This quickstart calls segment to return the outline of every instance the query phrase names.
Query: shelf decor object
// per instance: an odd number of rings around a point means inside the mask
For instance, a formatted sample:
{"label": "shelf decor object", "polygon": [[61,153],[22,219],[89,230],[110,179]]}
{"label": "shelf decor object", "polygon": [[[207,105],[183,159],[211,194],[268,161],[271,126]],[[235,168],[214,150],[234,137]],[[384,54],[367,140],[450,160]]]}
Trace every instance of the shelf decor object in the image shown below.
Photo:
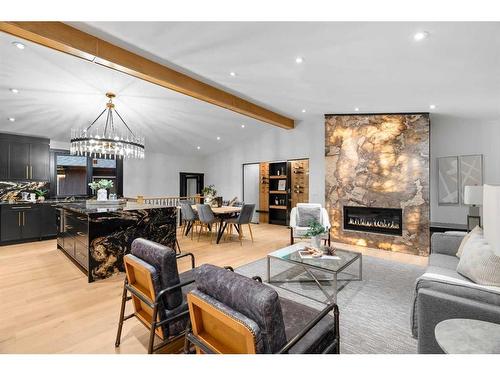
{"label": "shelf decor object", "polygon": [[[144,137],[138,136],[130,129],[116,109],[112,100],[116,95],[110,92],[105,94],[109,99],[104,110],[98,116],[88,127],[80,129],[73,129],[71,132],[71,145],[70,149],[71,155],[77,155],[108,159],[127,158],[144,159],[145,153],[145,142]],[[115,125],[114,118],[114,112],[124,126],[119,128]],[[102,117],[105,112],[106,116],[105,122],[98,124],[97,121]]]}

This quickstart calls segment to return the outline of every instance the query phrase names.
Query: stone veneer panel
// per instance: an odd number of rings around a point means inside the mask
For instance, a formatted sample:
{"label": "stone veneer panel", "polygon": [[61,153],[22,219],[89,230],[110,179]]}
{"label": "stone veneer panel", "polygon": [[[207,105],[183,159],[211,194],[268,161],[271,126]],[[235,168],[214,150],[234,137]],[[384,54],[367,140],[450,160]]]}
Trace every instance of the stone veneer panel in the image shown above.
{"label": "stone veneer panel", "polygon": [[[430,223],[429,200],[429,139],[430,123],[428,114],[377,114],[373,115],[325,115],[325,158],[326,174],[325,201],[332,225],[332,240],[340,242],[421,255],[429,255],[430,240],[429,227]],[[391,208],[401,208],[403,212],[403,236],[398,236],[343,230],[343,209],[344,205]]]}

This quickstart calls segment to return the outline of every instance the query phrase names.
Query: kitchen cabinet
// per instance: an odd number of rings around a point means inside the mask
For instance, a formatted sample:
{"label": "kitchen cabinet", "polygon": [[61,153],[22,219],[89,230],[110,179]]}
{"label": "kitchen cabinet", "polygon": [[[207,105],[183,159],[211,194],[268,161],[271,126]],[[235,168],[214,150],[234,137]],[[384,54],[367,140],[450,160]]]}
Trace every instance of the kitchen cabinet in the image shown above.
{"label": "kitchen cabinet", "polygon": [[0,244],[6,244],[10,243],[31,241],[49,238],[57,235],[57,213],[54,203],[14,203],[0,205]]}
{"label": "kitchen cabinet", "polygon": [[47,181],[49,178],[49,167],[50,151],[49,140],[45,138],[41,138],[4,134],[0,134],[0,144],[1,148],[0,155],[0,178],[10,180],[39,181]]}
{"label": "kitchen cabinet", "polygon": [[28,239],[41,238],[40,225],[40,209],[35,205],[23,205],[6,205],[2,206],[1,214],[0,237],[2,242],[23,240]]}

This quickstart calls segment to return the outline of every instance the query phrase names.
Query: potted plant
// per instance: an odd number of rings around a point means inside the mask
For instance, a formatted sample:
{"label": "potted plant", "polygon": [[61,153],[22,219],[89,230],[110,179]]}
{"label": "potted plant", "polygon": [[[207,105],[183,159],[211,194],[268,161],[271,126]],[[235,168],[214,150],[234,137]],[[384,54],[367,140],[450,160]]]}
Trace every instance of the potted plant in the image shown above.
{"label": "potted plant", "polygon": [[113,187],[113,182],[110,180],[102,179],[104,180],[100,180],[97,182],[93,182],[88,184],[94,194],[97,189],[97,200],[100,201],[106,201],[108,198],[108,194],[107,190]]}
{"label": "potted plant", "polygon": [[310,238],[311,240],[311,246],[315,248],[320,248],[321,236],[322,235],[326,233],[326,230],[324,226],[316,220],[311,220],[309,224],[309,227],[305,235],[305,236]]}
{"label": "potted plant", "polygon": [[35,189],[34,191],[36,195],[38,201],[43,202],[45,200],[45,196],[47,192],[47,190],[39,189]]}
{"label": "potted plant", "polygon": [[217,192],[215,188],[215,185],[207,185],[209,186],[204,187],[202,191],[202,193],[204,197],[204,203],[207,204],[211,204],[212,202],[216,196]]}

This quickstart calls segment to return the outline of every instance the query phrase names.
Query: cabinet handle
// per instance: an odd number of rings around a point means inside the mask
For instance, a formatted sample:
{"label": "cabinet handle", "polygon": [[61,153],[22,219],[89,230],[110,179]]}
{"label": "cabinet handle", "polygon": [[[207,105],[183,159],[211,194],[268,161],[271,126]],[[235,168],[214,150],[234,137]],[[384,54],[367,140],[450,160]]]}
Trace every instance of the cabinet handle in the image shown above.
{"label": "cabinet handle", "polygon": [[11,207],[11,209],[31,209],[31,206],[14,206],[16,207]]}
{"label": "cabinet handle", "polygon": [[21,226],[21,212],[18,212],[18,226]]}
{"label": "cabinet handle", "polygon": [[34,167],[30,166],[30,178],[33,179],[33,168]]}
{"label": "cabinet handle", "polygon": [[26,178],[29,179],[29,167],[30,166],[26,165]]}
{"label": "cabinet handle", "polygon": [[25,226],[25,212],[22,212],[23,220],[23,226]]}

